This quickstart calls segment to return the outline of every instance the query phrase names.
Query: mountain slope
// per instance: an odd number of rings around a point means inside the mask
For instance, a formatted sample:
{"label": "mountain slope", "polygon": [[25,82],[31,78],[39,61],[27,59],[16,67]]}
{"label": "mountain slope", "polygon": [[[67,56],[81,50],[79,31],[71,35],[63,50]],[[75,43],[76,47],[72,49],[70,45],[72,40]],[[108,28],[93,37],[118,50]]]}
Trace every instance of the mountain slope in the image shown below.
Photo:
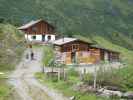
{"label": "mountain slope", "polygon": [[133,6],[133,1],[131,0],[122,1],[120,0],[77,0],[31,0],[22,0],[24,1],[16,0],[12,0],[14,1],[8,0],[1,0],[0,3],[0,19],[14,24],[17,25],[27,22],[31,20],[41,18],[45,19],[57,27],[57,32],[62,33],[63,33],[70,36],[74,34],[79,34],[85,36],[89,36],[95,34],[103,37],[112,42],[116,44],[127,48],[133,50],[133,23],[132,16],[133,10],[132,12]]}

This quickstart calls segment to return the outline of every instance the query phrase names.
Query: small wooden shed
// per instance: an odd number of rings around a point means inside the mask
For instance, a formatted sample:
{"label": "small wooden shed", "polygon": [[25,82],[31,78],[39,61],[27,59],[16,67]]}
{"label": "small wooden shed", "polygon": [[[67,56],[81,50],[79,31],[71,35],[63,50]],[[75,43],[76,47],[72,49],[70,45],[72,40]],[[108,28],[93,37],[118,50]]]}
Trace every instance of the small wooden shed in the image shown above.
{"label": "small wooden shed", "polygon": [[51,43],[53,43],[56,54],[56,60],[62,61],[66,64],[71,64],[75,63],[80,64],[92,64],[101,63],[99,62],[105,60],[108,61],[118,61],[119,57],[119,53],[114,51],[109,50],[104,48],[94,46],[93,43],[89,43],[85,41],[79,39],[73,38],[63,38],[56,40]]}

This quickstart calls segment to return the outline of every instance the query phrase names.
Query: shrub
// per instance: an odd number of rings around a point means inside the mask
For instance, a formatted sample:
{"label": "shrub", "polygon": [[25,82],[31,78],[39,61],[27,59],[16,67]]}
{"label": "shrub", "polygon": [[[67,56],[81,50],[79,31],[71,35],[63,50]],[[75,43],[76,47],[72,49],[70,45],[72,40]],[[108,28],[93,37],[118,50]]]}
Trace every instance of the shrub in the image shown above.
{"label": "shrub", "polygon": [[70,68],[68,71],[68,76],[72,76],[75,77],[79,76],[79,74],[74,68]]}
{"label": "shrub", "polygon": [[[101,70],[98,70],[97,74],[97,78],[96,82],[97,80],[97,85],[100,86],[115,86],[119,88],[120,90],[124,90],[122,89],[123,87],[123,77],[122,76],[118,74],[118,70],[114,69],[110,70],[106,70],[100,69]],[[92,85],[94,81],[94,75],[92,74],[88,74],[90,73],[84,75],[84,82],[89,84]]]}

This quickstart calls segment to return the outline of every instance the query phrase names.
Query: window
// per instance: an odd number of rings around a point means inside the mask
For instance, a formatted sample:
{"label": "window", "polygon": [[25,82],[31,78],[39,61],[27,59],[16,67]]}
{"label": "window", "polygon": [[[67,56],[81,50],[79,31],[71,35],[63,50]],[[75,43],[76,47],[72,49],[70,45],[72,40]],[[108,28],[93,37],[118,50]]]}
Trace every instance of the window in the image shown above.
{"label": "window", "polygon": [[37,36],[32,36],[32,40],[33,38],[35,41],[36,37]]}
{"label": "window", "polygon": [[51,40],[51,36],[48,36],[48,40]]}
{"label": "window", "polygon": [[72,47],[72,51],[79,50],[79,44],[73,44]]}

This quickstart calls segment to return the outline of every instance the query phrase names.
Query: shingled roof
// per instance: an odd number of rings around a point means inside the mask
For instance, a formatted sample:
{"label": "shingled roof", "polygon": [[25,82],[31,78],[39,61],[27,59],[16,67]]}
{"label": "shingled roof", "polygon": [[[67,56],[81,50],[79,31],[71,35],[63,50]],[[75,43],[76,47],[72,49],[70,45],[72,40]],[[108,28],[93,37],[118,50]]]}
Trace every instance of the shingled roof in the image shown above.
{"label": "shingled roof", "polygon": [[52,27],[54,28],[52,25],[42,19],[38,19],[40,20],[33,20],[26,24],[25,24],[17,29],[21,30],[26,29],[42,21],[43,21],[48,24]]}

